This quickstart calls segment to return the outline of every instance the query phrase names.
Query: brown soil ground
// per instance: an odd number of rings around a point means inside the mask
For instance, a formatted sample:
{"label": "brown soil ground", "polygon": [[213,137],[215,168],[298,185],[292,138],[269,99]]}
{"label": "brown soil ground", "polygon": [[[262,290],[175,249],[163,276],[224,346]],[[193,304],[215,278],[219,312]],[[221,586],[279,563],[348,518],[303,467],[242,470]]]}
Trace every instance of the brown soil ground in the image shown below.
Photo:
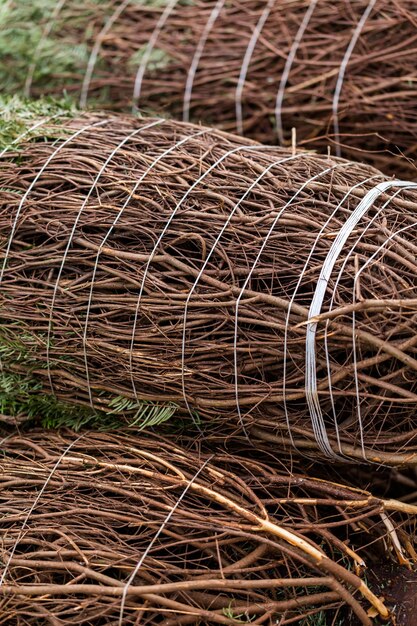
{"label": "brown soil ground", "polygon": [[[382,596],[387,607],[391,610],[392,616],[388,624],[391,626],[417,626],[417,571],[411,571],[405,567],[391,563],[382,563],[373,568],[367,575],[368,584],[371,588],[378,596]],[[358,623],[354,617],[351,622],[345,626],[357,626]]]}

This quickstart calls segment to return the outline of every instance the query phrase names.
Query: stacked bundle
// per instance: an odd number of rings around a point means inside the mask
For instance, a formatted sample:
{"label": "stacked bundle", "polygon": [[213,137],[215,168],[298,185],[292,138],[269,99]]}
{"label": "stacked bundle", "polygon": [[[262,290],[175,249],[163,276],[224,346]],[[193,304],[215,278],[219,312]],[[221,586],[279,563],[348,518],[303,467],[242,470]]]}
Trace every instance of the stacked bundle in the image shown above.
{"label": "stacked bundle", "polygon": [[[23,92],[32,95],[68,93],[79,98],[82,107],[88,102],[114,108],[136,107],[170,114],[185,121],[202,120],[268,143],[289,141],[292,127],[296,128],[298,141],[308,140],[310,146],[326,150],[329,143],[340,157],[341,143],[343,154],[351,158],[368,159],[384,171],[397,173],[400,162],[405,176],[417,177],[411,160],[417,149],[417,73],[415,60],[417,52],[417,26],[414,0],[309,0],[244,0],[195,0],[191,2],[179,0],[85,0],[18,2],[11,0],[3,10],[3,33],[0,38],[5,63],[0,78],[9,93]],[[402,154],[396,165],[389,153]]]}
{"label": "stacked bundle", "polygon": [[[2,158],[0,232],[3,242],[0,279],[1,343],[3,384],[15,384],[19,408],[26,396],[26,414],[51,409],[45,392],[85,412],[127,413],[140,425],[171,416],[175,407],[188,411],[201,427],[242,428],[260,438],[281,437],[298,448],[315,449],[326,457],[363,459],[391,464],[416,463],[416,345],[417,269],[415,259],[417,184],[387,179],[374,169],[343,160],[261,146],[205,128],[167,121],[87,115],[37,125],[32,136]],[[142,412],[149,402],[163,405],[162,417]],[[7,388],[6,403],[13,399]]]}
{"label": "stacked bundle", "polygon": [[348,606],[362,625],[371,626],[370,615],[388,616],[388,609],[359,576],[364,570],[370,575],[381,559],[391,557],[404,564],[414,555],[411,545],[412,519],[417,507],[393,500],[382,500],[365,491],[301,475],[228,454],[201,455],[166,440],[111,434],[57,435],[43,431],[31,433],[30,437],[12,436],[3,443],[0,510],[4,567],[0,587],[1,615],[13,615],[15,624],[162,624],[173,626],[186,624],[299,623],[346,623]]}

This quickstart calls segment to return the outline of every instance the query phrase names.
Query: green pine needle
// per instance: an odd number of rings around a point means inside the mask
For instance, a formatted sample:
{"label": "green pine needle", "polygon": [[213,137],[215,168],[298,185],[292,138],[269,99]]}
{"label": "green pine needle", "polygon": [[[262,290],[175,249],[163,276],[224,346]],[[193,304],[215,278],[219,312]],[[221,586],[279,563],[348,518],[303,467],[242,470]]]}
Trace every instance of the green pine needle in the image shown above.
{"label": "green pine needle", "polygon": [[[19,149],[19,141],[15,141],[21,137],[22,142],[30,140],[37,137],[50,138],[48,134],[52,132],[42,125],[28,133],[34,124],[40,120],[54,117],[54,140],[56,137],[56,128],[61,121],[77,115],[77,109],[73,101],[69,98],[56,99],[47,97],[34,101],[16,96],[0,96],[0,150],[10,148],[14,151]],[[64,137],[65,131],[63,127],[62,134]]]}
{"label": "green pine needle", "polygon": [[171,419],[177,410],[177,405],[172,403],[162,404],[132,399],[118,395],[100,394],[103,404],[111,410],[94,410],[92,407],[68,403],[47,392],[33,371],[40,368],[36,355],[36,350],[45,346],[46,337],[33,335],[23,328],[17,326],[9,328],[3,327],[0,332],[0,363],[2,367],[0,371],[0,413],[14,417],[27,416],[30,420],[40,422],[46,428],[68,427],[76,431],[85,427],[101,430],[109,430],[128,425],[136,430],[141,430],[159,425]]}

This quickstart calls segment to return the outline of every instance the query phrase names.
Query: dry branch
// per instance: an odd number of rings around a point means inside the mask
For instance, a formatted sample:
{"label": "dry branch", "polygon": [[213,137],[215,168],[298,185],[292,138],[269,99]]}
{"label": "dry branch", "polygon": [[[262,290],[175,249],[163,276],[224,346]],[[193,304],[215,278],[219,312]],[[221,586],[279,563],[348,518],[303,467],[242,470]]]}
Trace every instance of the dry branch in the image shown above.
{"label": "dry branch", "polygon": [[[282,625],[311,612],[331,611],[330,616],[352,610],[364,625],[371,626],[366,612],[370,603],[382,617],[388,615],[382,599],[376,597],[363,581],[362,572],[382,558],[397,560],[398,548],[405,563],[410,557],[412,518],[417,508],[397,501],[384,501],[363,490],[280,469],[220,451],[210,457],[197,451],[193,443],[184,448],[168,439],[136,437],[129,433],[100,434],[84,432],[79,438],[69,432],[34,431],[29,435],[13,435],[2,441],[0,523],[3,568],[0,583],[0,624],[32,624],[45,623],[86,624],[157,624],[176,625],[203,622],[209,624],[238,624],[240,619],[279,620]],[[388,531],[383,519],[388,519],[391,525]]]}

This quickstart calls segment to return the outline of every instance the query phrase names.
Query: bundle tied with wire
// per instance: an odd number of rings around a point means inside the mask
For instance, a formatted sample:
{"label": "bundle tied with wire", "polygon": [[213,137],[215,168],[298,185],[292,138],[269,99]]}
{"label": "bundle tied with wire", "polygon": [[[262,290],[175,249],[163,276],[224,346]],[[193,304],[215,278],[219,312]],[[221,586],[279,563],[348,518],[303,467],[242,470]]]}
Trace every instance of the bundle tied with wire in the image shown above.
{"label": "bundle tied with wire", "polygon": [[417,184],[385,177],[377,170],[345,160],[263,146],[211,129],[159,119],[86,114],[36,122],[3,151],[0,167],[0,293],[1,413],[20,419],[42,415],[57,425],[57,414],[72,425],[94,419],[99,425],[123,416],[140,428],[184,414],[190,426],[226,433],[239,430],[254,438],[292,446],[306,453],[339,460],[348,458],[391,464],[416,464],[417,337],[416,232]]}
{"label": "bundle tied with wire", "polygon": [[363,490],[280,469],[222,452],[209,456],[165,439],[139,437],[124,433],[103,434],[86,432],[77,437],[70,432],[41,431],[8,437],[2,443],[0,526],[2,534],[3,566],[0,582],[0,623],[15,624],[161,624],[175,626],[190,624],[309,624],[314,615],[326,624],[348,623],[349,615],[356,615],[357,623],[372,626],[371,616],[388,617],[391,607],[375,595],[366,582],[366,573],[383,560],[410,566],[414,557],[412,529],[417,507],[394,500],[382,500]]}
{"label": "bundle tied with wire", "polygon": [[[295,126],[298,142],[313,141],[310,145],[352,158],[367,160],[389,174],[401,166],[406,177],[416,177],[416,169],[411,162],[417,152],[417,73],[415,60],[417,53],[417,24],[414,0],[288,0],[277,2],[273,0],[195,0],[191,2],[179,0],[84,0],[17,2],[11,0],[3,10],[0,42],[5,68],[0,77],[5,92],[35,95],[66,93],[79,99],[82,106],[90,103],[123,109],[134,107],[171,114],[178,119],[206,122],[265,142],[287,144]],[[396,161],[390,153],[402,155]]]}

